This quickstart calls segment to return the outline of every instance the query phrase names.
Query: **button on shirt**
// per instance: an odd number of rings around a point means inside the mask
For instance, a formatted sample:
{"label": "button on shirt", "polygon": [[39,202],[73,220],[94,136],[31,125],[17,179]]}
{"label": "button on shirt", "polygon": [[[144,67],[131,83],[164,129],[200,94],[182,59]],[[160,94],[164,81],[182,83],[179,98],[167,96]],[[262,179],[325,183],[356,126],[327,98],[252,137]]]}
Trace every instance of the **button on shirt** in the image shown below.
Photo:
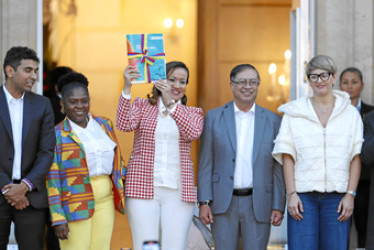
{"label": "button on shirt", "polygon": [[89,115],[89,120],[85,129],[81,127],[69,119],[70,124],[73,130],[83,145],[86,157],[89,173],[90,176],[94,176],[109,175],[112,173],[114,156],[114,150],[116,145],[104,131],[101,127],[99,123]]}
{"label": "button on shirt", "polygon": [[[179,189],[180,177],[180,163],[179,140],[179,131],[177,125],[175,121],[169,114],[175,110],[176,104],[173,109],[167,109],[164,104],[160,97],[159,102],[159,111],[156,129],[155,132],[155,147],[154,170],[154,186],[161,186],[170,188],[175,189]],[[162,113],[166,110],[168,110],[168,114],[166,116]]]}
{"label": "button on shirt", "polygon": [[12,134],[14,147],[14,155],[12,173],[12,180],[21,180],[21,166],[22,144],[22,139],[23,117],[23,107],[24,93],[21,98],[15,99],[8,91],[5,84],[4,90],[8,106],[10,117],[12,130]]}
{"label": "button on shirt", "polygon": [[[159,113],[157,119],[157,124],[155,132],[155,146],[154,169],[154,186],[161,186],[174,189],[178,189],[180,185],[180,162],[179,139],[179,130],[175,121],[169,114],[172,114],[176,108],[176,104],[172,109],[168,109],[164,104],[160,97],[158,102],[159,108]],[[122,90],[122,96],[127,99],[131,99],[131,95],[127,95]],[[162,113],[167,110],[169,112],[166,116]],[[177,102],[181,104],[181,101]]]}
{"label": "button on shirt", "polygon": [[254,127],[254,121],[255,103],[252,107],[248,112],[243,112],[234,104],[235,119],[236,127],[237,149],[235,165],[234,178],[234,188],[249,188],[253,187],[253,176],[252,161],[253,149]]}

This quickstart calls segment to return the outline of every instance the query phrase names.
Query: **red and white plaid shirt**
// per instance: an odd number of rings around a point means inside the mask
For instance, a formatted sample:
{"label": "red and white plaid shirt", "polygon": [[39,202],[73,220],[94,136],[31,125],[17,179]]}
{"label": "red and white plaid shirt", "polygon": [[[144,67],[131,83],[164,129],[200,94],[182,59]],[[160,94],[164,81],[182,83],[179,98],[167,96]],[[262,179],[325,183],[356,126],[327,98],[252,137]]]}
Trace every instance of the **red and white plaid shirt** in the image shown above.
{"label": "red and white plaid shirt", "polygon": [[[153,199],[154,191],[153,178],[155,143],[155,133],[159,109],[158,105],[151,105],[147,99],[137,97],[131,105],[131,99],[126,99],[121,95],[117,112],[117,128],[122,131],[129,132],[134,131],[134,143],[127,170],[125,186],[125,196],[143,199]],[[203,125],[203,112],[201,108],[192,107],[188,107],[178,103],[175,111],[170,115],[175,121],[178,127],[180,135],[179,138],[179,146],[181,166],[182,201],[187,202],[197,202],[196,191],[194,187],[194,173],[193,166],[190,154],[191,142],[198,139],[202,133]]]}

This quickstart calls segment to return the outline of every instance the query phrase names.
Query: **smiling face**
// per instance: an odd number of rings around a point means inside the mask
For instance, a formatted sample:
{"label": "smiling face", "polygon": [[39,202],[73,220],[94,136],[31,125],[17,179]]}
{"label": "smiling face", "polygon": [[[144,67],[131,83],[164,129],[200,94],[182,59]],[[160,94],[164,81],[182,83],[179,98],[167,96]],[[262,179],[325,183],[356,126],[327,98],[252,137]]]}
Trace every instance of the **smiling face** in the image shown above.
{"label": "smiling face", "polygon": [[234,78],[235,81],[231,81],[230,83],[233,95],[233,98],[235,103],[241,110],[246,111],[250,109],[255,102],[257,96],[258,90],[258,84],[256,85],[245,84],[245,86],[243,86],[237,83],[234,83],[236,82],[240,82],[241,79],[246,79],[244,80],[249,81],[253,79],[257,79],[258,81],[258,76],[255,70],[249,68],[237,73]]}
{"label": "smiling face", "polygon": [[29,92],[32,88],[36,81],[39,68],[39,63],[33,60],[29,59],[23,59],[20,64],[15,70],[11,65],[7,65],[5,69],[8,77],[6,83],[7,88],[12,95],[16,98],[19,98],[25,92]]}
{"label": "smiling face", "polygon": [[[308,79],[310,85],[312,89],[315,96],[319,96],[321,97],[326,96],[331,94],[332,96],[333,83],[335,82],[336,76],[335,74],[330,74],[329,78],[326,80],[322,80],[320,76],[318,78],[315,82]],[[316,69],[311,70],[310,75],[319,75],[323,74],[324,73],[329,73],[329,72],[323,69],[316,68]]]}
{"label": "smiling face", "polygon": [[352,100],[358,99],[360,98],[360,94],[363,89],[364,86],[358,74],[354,72],[346,71],[341,77],[340,86],[341,90],[345,91],[348,93],[349,93],[351,101]]}
{"label": "smiling face", "polygon": [[87,125],[87,118],[89,111],[90,105],[90,101],[89,96],[87,91],[84,87],[80,87],[78,86],[71,90],[68,95],[64,98],[62,100],[62,106],[64,107],[67,117],[72,121],[78,125],[85,128]]}
{"label": "smiling face", "polygon": [[172,71],[171,71],[167,77],[167,81],[171,87],[171,91],[172,97],[173,100],[178,101],[185,95],[187,82],[188,74],[186,70],[182,68],[176,68]]}

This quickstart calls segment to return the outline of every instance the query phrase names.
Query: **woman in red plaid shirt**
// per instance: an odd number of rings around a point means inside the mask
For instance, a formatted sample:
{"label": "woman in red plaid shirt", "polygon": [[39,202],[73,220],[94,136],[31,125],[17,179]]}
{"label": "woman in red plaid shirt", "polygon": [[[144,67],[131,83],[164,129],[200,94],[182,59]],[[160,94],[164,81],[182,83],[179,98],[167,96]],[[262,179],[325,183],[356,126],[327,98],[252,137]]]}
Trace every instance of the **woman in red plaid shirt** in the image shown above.
{"label": "woman in red plaid shirt", "polygon": [[[194,172],[190,154],[191,142],[199,138],[203,127],[203,112],[201,108],[191,107],[186,106],[187,99],[185,93],[189,77],[189,70],[183,62],[171,62],[166,65],[167,80],[155,82],[152,94],[148,95],[148,99],[136,97],[131,104],[131,80],[139,77],[139,71],[133,66],[129,65],[124,72],[124,87],[119,102],[117,113],[117,128],[122,131],[129,132],[134,131],[134,139],[133,150],[129,162],[125,186],[126,208],[130,225],[132,231],[134,250],[140,250],[144,241],[160,239],[162,248],[169,250],[173,249],[180,250],[185,248],[188,231],[193,216],[194,204],[197,200],[194,185]],[[163,233],[159,236],[160,227]]]}

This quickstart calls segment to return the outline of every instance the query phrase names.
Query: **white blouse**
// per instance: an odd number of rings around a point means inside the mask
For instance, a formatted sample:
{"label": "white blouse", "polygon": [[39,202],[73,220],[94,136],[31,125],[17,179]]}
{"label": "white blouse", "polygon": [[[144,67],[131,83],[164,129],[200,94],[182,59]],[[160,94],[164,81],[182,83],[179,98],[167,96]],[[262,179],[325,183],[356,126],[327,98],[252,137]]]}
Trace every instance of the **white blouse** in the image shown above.
{"label": "white blouse", "polygon": [[101,127],[99,123],[89,114],[89,120],[86,128],[81,127],[69,119],[70,124],[73,130],[83,145],[86,157],[89,173],[90,176],[94,176],[109,175],[112,173],[114,156],[114,150],[117,144],[110,139],[110,138]]}
{"label": "white blouse", "polygon": [[[179,138],[179,131],[177,125],[175,121],[169,114],[173,112],[175,109],[167,109],[162,101],[161,97],[159,100],[159,111],[156,129],[155,132],[155,147],[154,170],[154,186],[161,186],[170,188],[174,189],[178,189],[180,185],[180,172],[181,174],[180,165]],[[168,110],[168,114],[166,116],[161,112]]]}

